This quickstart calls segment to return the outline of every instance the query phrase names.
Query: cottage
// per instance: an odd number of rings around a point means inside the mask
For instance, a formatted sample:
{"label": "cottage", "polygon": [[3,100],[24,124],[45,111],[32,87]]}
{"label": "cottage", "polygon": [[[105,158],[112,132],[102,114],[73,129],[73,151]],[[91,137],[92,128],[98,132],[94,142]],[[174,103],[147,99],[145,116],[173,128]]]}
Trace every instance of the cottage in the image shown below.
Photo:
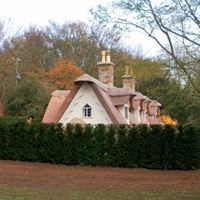
{"label": "cottage", "polygon": [[123,86],[121,89],[114,86],[114,65],[111,61],[109,51],[102,51],[102,61],[97,63],[98,73],[98,80],[87,74],[82,75],[75,80],[72,90],[57,90],[53,92],[49,103],[43,118],[43,123],[62,123],[64,126],[68,123],[95,124],[160,124],[160,122],[157,118],[161,105],[158,101],[149,99],[139,92],[135,92],[135,79],[129,74],[128,67],[126,67],[125,74],[122,78]]}

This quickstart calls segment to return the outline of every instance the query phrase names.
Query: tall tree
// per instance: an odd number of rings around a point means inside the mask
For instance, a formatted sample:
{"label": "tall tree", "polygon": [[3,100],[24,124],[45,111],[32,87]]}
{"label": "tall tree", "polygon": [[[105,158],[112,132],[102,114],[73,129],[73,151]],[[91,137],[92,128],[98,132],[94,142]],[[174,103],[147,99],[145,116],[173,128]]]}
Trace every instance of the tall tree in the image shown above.
{"label": "tall tree", "polygon": [[20,29],[19,27],[17,28],[15,27],[14,29],[13,23],[11,19],[12,18],[1,17],[0,20],[0,50],[4,49],[3,48],[3,46],[5,42],[10,40],[10,38],[17,34],[17,33]]}
{"label": "tall tree", "polygon": [[4,115],[6,116],[10,116],[29,117],[27,116],[32,115],[36,118],[41,120],[43,116],[45,111],[45,107],[47,106],[49,100],[50,90],[42,84],[39,82],[35,80],[28,80],[23,79],[21,83],[16,87],[12,88],[12,90],[8,91],[6,96],[4,100]]}
{"label": "tall tree", "polygon": [[48,50],[49,48],[46,44],[46,43],[43,32],[38,29],[35,27],[30,26],[28,30],[25,30],[24,34],[12,39],[12,42],[9,48],[10,54],[13,57],[20,59],[19,68],[20,72],[23,76],[24,78],[37,79],[42,79],[43,76],[45,71],[47,71],[49,62],[48,59],[52,58],[51,57]]}
{"label": "tall tree", "polygon": [[190,114],[188,111],[189,106],[188,99],[186,99],[187,94],[185,90],[181,86],[179,82],[178,82],[165,71],[164,64],[161,62],[156,61],[152,61],[148,59],[135,59],[132,65],[133,72],[136,79],[136,89],[141,92],[148,97],[152,99],[158,100],[162,105],[161,114],[170,115],[174,119],[178,120],[179,123],[185,123],[187,119]]}
{"label": "tall tree", "polygon": [[7,86],[12,85],[11,83],[15,81],[12,80],[15,80],[15,76],[13,68],[14,65],[12,64],[14,63],[12,58],[10,55],[10,54],[5,53],[5,49],[9,46],[11,38],[17,35],[17,34],[20,29],[21,28],[13,28],[13,24],[11,18],[9,18],[1,17],[0,20],[0,63],[0,106],[3,106],[1,105],[6,94],[6,90]]}
{"label": "tall tree", "polygon": [[83,73],[81,69],[69,62],[63,58],[59,58],[55,64],[55,66],[48,72],[47,73],[47,81],[51,83],[52,87],[53,90],[58,89],[71,89],[73,85],[74,81],[77,77]]}
{"label": "tall tree", "polygon": [[52,21],[49,26],[44,29],[45,36],[50,47],[51,47],[50,51],[52,51],[54,56],[63,57],[70,61],[74,64],[79,67],[87,73],[97,77],[96,71],[97,71],[96,67],[96,63],[100,60],[100,51],[103,50],[108,49],[112,50],[121,47],[120,38],[121,40],[121,33],[116,29],[111,27],[107,28],[94,23],[90,27],[86,24],[81,22],[71,23],[67,22],[62,25],[60,25]]}
{"label": "tall tree", "polygon": [[184,0],[180,1],[176,0],[161,1],[145,0],[113,0],[109,7],[103,7],[99,5],[97,9],[91,11],[96,19],[97,19],[102,23],[108,24],[110,22],[122,27],[125,30],[129,30],[132,28],[136,28],[142,31],[155,41],[162,50],[168,55],[169,55],[173,63],[171,67],[173,67],[173,73],[182,71],[184,74],[186,79],[191,85],[196,94],[200,97],[199,62],[199,54],[200,40],[199,36],[200,26],[200,5],[198,0]]}

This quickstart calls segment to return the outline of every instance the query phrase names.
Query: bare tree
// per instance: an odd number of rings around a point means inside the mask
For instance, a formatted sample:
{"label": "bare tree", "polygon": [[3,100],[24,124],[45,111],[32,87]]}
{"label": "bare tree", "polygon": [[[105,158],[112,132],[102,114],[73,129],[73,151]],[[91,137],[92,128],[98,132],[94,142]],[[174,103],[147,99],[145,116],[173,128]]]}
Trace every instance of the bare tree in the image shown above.
{"label": "bare tree", "polygon": [[11,18],[1,17],[0,18],[0,48],[1,50],[5,42],[15,35],[15,36],[19,33],[22,28],[23,27],[18,27],[13,24],[15,23],[13,23]]}
{"label": "bare tree", "polygon": [[111,4],[106,7],[98,6],[97,9],[92,9],[91,11],[95,19],[97,19],[102,24],[114,23],[125,30],[130,30],[134,28],[141,30],[156,42],[161,49],[171,58],[171,63],[173,63],[173,71],[182,71],[187,80],[191,85],[196,94],[200,95],[200,69],[199,71],[200,63],[200,58],[199,54],[200,46],[200,0],[164,0],[160,1],[148,0],[114,0]]}

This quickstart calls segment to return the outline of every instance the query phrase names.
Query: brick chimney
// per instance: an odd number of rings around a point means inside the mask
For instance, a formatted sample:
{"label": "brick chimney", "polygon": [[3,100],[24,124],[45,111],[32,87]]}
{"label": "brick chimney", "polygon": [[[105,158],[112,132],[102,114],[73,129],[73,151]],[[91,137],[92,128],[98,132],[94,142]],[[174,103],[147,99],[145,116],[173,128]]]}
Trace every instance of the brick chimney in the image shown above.
{"label": "brick chimney", "polygon": [[102,51],[101,54],[102,58],[101,62],[99,62],[97,63],[98,71],[98,78],[100,82],[101,80],[101,82],[106,84],[110,87],[113,87],[114,83],[114,65],[111,61],[110,55],[110,51]]}
{"label": "brick chimney", "polygon": [[135,84],[136,82],[133,76],[129,74],[130,72],[129,71],[129,67],[127,66],[125,66],[125,74],[126,75],[122,76],[123,84],[123,88],[128,88],[132,89],[133,92],[135,92]]}

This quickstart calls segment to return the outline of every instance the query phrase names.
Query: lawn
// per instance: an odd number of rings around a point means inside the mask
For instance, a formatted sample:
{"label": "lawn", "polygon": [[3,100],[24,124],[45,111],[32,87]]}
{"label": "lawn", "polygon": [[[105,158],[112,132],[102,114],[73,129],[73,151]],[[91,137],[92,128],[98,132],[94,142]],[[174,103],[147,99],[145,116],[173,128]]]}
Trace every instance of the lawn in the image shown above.
{"label": "lawn", "polygon": [[17,162],[19,161],[0,161],[0,200],[38,200],[42,199],[49,200],[101,200],[103,199],[108,200],[200,200],[200,170],[183,171],[165,170],[151,170],[139,168],[130,169],[103,167],[77,166],[56,165],[45,163]]}

